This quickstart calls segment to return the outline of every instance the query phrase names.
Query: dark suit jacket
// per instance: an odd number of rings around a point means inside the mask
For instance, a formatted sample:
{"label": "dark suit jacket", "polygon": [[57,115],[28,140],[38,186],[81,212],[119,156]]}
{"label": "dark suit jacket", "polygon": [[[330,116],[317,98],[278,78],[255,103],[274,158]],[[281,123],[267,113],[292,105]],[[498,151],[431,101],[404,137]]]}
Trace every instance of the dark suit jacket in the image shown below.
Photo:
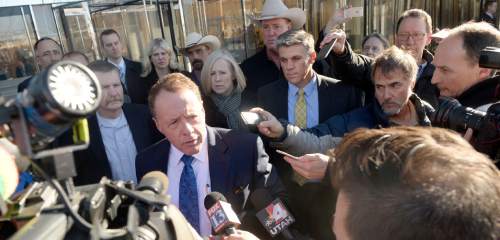
{"label": "dark suit jacket", "polygon": [[[244,208],[249,209],[250,205],[244,205],[249,196],[252,191],[259,188],[266,188],[275,198],[279,197],[282,201],[287,202],[287,195],[281,182],[272,166],[268,161],[268,156],[264,150],[263,144],[260,138],[256,135],[244,132],[218,128],[207,127],[207,133],[210,177],[211,185],[211,190],[222,193],[231,204],[236,213],[241,213]],[[138,180],[150,171],[161,171],[167,174],[168,163],[168,159],[170,148],[169,140],[165,139],[139,153],[136,159],[136,168]],[[250,219],[246,223],[244,218],[241,225],[253,229],[254,220]]]}
{"label": "dark suit jacket", "polygon": [[123,57],[126,67],[125,81],[126,83],[126,93],[130,98],[132,103],[145,104],[145,100],[148,93],[147,83],[141,78],[142,68],[141,63],[137,62],[124,58]]}
{"label": "dark suit jacket", "polygon": [[[335,200],[336,194],[331,188],[320,184],[306,184],[301,187],[292,180],[292,176],[293,170],[287,162],[283,160],[281,155],[276,154],[274,150],[268,147],[268,152],[271,157],[273,165],[275,165],[282,180],[290,194],[290,204],[294,215],[297,221],[297,226],[302,232],[307,234],[316,239],[334,239],[333,235],[330,230],[331,223],[330,219],[335,207]],[[318,89],[319,119],[319,123],[323,122],[332,116],[342,114],[363,106],[364,100],[364,95],[362,91],[358,89],[334,79],[324,76],[318,74],[317,89]],[[263,108],[271,113],[278,119],[288,119],[288,83],[285,79],[281,79],[260,88],[258,92],[258,106]],[[314,201],[314,205],[310,204]]]}
{"label": "dark suit jacket", "polygon": [[[317,74],[318,78],[317,84],[318,90],[319,118],[319,124],[332,116],[345,113],[356,108],[362,107],[364,103],[364,95],[361,90],[341,82],[338,80]],[[257,96],[258,106],[263,108],[271,113],[278,119],[288,119],[288,83],[286,79],[280,78],[279,80],[266,85],[260,88]]]}
{"label": "dark suit jacket", "polygon": [[[112,179],[112,174],[109,162],[105,151],[105,147],[103,142],[96,115],[94,115],[88,118],[90,137],[90,143],[88,148],[81,151],[75,152],[75,162],[77,169],[77,175],[74,179],[77,185],[97,183],[104,176]],[[156,129],[152,120],[151,114],[146,106],[134,104],[123,104],[123,110],[133,137],[137,153],[161,139],[161,135]]]}

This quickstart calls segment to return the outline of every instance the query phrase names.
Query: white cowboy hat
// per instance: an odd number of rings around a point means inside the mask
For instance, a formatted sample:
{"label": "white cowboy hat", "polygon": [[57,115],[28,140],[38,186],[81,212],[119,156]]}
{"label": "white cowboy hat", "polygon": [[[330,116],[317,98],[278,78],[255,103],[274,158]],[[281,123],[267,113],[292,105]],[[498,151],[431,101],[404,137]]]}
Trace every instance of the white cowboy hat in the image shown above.
{"label": "white cowboy hat", "polygon": [[185,47],[181,49],[184,53],[187,49],[195,46],[204,44],[206,45],[213,51],[219,48],[220,48],[221,44],[219,40],[216,36],[210,35],[202,36],[201,34],[194,32],[192,32],[187,35],[184,46]]}
{"label": "white cowboy hat", "polygon": [[266,0],[264,4],[262,9],[261,16],[254,19],[257,21],[272,19],[281,18],[289,19],[292,24],[292,28],[297,30],[302,28],[306,21],[306,16],[303,10],[299,8],[289,8],[280,0]]}

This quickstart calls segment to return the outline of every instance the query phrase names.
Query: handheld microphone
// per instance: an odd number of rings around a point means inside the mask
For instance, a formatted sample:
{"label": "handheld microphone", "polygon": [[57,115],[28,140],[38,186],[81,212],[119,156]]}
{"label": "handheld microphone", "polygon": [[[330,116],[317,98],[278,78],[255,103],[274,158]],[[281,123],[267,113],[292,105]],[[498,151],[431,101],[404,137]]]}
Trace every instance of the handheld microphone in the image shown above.
{"label": "handheld microphone", "polygon": [[294,218],[289,212],[286,208],[284,204],[278,199],[273,200],[269,192],[265,189],[256,189],[250,196],[250,200],[256,209],[262,209],[255,214],[259,220],[264,227],[269,233],[273,237],[280,235],[286,239],[295,239],[295,238],[288,228],[289,226],[295,222]]}
{"label": "handheld microphone", "polygon": [[166,193],[169,183],[168,178],[163,172],[159,171],[151,171],[144,175],[137,187],[137,190],[147,192],[147,191],[151,192],[155,194],[161,194]]}
{"label": "handheld microphone", "polygon": [[[151,195],[162,194],[166,193],[168,186],[168,178],[163,172],[159,171],[152,171],[144,175],[136,189],[142,193]],[[133,206],[136,210],[131,210],[128,217],[129,221],[127,222],[134,222],[140,225],[145,224],[149,218],[149,214],[153,209],[152,207],[137,200]]]}
{"label": "handheld microphone", "polygon": [[235,234],[236,232],[235,227],[237,227],[241,224],[236,214],[233,210],[231,206],[226,199],[221,193],[217,192],[211,192],[205,197],[204,201],[204,205],[207,210],[210,222],[215,233],[218,234],[223,233],[227,235]]}

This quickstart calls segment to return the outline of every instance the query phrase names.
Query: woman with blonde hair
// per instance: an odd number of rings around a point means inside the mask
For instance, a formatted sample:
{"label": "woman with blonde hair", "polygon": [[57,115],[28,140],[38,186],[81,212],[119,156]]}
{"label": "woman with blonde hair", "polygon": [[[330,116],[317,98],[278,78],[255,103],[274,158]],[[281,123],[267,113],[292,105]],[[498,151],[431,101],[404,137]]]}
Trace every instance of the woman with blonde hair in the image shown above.
{"label": "woman with blonde hair", "polygon": [[206,123],[211,126],[235,129],[246,129],[240,118],[240,112],[244,105],[242,102],[242,93],[246,86],[246,80],[242,71],[237,62],[227,50],[216,50],[208,56],[207,60],[204,64],[201,74],[201,89],[204,96],[203,99],[206,116]]}
{"label": "woman with blonde hair", "polygon": [[[145,92],[148,93],[151,88],[159,79],[168,74],[175,72],[179,72],[179,64],[177,63],[176,56],[173,50],[168,45],[167,41],[161,38],[154,38],[151,42],[146,53],[146,56],[143,62],[143,71],[141,75],[147,88]],[[147,104],[147,93],[145,97]]]}

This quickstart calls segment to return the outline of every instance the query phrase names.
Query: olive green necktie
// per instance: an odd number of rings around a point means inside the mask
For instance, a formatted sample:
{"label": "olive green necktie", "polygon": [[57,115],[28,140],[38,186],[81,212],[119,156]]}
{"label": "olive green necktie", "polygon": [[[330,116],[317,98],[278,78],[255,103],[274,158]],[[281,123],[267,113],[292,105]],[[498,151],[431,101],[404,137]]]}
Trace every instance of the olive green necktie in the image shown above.
{"label": "olive green necktie", "polygon": [[[301,128],[301,129],[305,129],[307,126],[307,118],[306,103],[305,99],[304,90],[303,89],[299,89],[296,103],[295,106],[295,125]],[[307,180],[296,172],[294,170],[293,175],[293,180],[301,186],[307,181]]]}

